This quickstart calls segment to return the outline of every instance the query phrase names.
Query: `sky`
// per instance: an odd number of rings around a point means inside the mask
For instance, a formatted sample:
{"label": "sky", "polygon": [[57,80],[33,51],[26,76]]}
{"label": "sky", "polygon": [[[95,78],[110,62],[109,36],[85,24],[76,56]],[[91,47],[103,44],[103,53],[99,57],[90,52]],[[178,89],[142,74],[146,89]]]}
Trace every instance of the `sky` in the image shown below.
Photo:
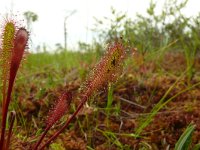
{"label": "sky", "polygon": [[[44,43],[47,45],[47,49],[54,49],[56,43],[64,44],[64,18],[70,15],[71,11],[75,11],[75,13],[66,19],[66,25],[68,36],[68,41],[67,39],[68,48],[73,49],[77,49],[77,45],[78,41],[86,42],[90,44],[95,33],[90,30],[94,27],[95,22],[94,17],[100,19],[104,17],[111,17],[111,7],[115,8],[118,11],[126,12],[129,17],[135,17],[136,13],[145,14],[151,0],[87,0],[0,0],[0,22],[2,22],[5,15],[7,13],[11,14],[11,12],[13,13],[12,18],[19,20],[20,24],[26,26],[26,22],[24,19],[23,13],[27,11],[32,11],[38,15],[38,20],[32,24],[30,33],[31,33],[30,49],[34,50],[39,44],[41,47]],[[196,15],[199,11],[200,1],[194,0],[189,0],[187,6],[184,10],[184,12],[187,16],[191,16]],[[162,6],[164,0],[157,0],[158,8]]]}

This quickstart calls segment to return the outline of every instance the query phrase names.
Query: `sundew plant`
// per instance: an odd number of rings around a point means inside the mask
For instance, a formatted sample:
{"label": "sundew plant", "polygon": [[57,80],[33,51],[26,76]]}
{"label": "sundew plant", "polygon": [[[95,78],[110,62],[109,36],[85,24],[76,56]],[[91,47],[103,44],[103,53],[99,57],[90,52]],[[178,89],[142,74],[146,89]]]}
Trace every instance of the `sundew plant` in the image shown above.
{"label": "sundew plant", "polygon": [[[55,103],[54,108],[50,110],[46,123],[46,127],[43,134],[35,145],[33,149],[42,149],[46,146],[60,134],[69,124],[75,117],[84,105],[89,98],[94,94],[94,92],[99,90],[103,87],[107,86],[110,82],[115,82],[121,73],[122,72],[123,62],[125,58],[125,48],[123,45],[121,40],[119,40],[109,44],[105,55],[91,72],[86,80],[81,87],[80,92],[76,98],[80,101],[80,103],[76,110],[59,131],[56,132],[44,145],[39,148],[42,140],[50,128],[66,113],[70,106],[71,101],[73,100],[70,92],[63,93]],[[8,134],[6,130],[7,118],[9,110],[9,105],[11,101],[12,97],[12,91],[17,73],[26,47],[28,42],[29,34],[25,28],[21,27],[16,27],[14,21],[6,21],[2,36],[1,55],[2,77],[2,111],[1,132],[0,149],[6,150],[9,149],[9,144],[12,133],[13,124],[16,116],[16,113],[13,111],[10,116],[11,120],[10,121]]]}
{"label": "sundew plant", "polygon": [[[103,87],[108,85],[108,83],[114,82],[119,76],[122,70],[123,65],[123,61],[125,58],[126,53],[125,52],[125,48],[120,41],[114,41],[116,42],[110,44],[107,48],[106,54],[104,55],[100,61],[94,68],[88,76],[87,80],[85,81],[81,87],[80,92],[76,98],[79,99],[80,103],[77,108],[75,112],[72,115],[66,122],[61,129],[52,136],[41,148],[42,149],[58,136],[69,124],[75,117],[89,98],[94,94],[94,92],[99,90]],[[40,140],[39,140],[34,149],[38,149],[37,148],[41,141],[44,136],[41,136]],[[53,114],[56,115],[56,113]],[[60,106],[55,106],[58,107]]]}
{"label": "sundew plant", "polygon": [[[29,29],[31,22],[29,17],[33,16],[32,21],[37,20],[37,14],[29,11],[24,14],[28,28],[20,25],[18,19],[4,19],[0,25],[0,104],[0,150],[16,149],[39,150],[45,149],[60,150],[65,149],[82,150],[117,149],[121,150],[160,149],[171,149],[180,150],[192,149],[196,150],[200,148],[200,113],[199,109],[200,103],[200,14],[189,17],[182,13],[188,1],[166,0],[159,14],[157,7],[159,3],[152,0],[146,11],[146,15],[138,14],[134,18],[126,12],[119,12],[115,8],[111,8],[111,16],[101,17],[96,18],[93,31],[96,35],[91,43],[78,42],[78,52],[65,46],[59,40],[53,53],[49,51],[48,43],[38,45],[37,53],[28,52],[30,38],[32,33]],[[47,36],[56,36],[51,34],[52,28]],[[66,27],[63,36],[67,36]],[[134,1],[129,4],[136,5]]]}
{"label": "sundew plant", "polygon": [[[7,137],[7,139],[5,135],[6,129],[6,122],[8,113],[9,105],[11,101],[11,96],[14,83],[16,75],[20,65],[25,49],[27,45],[29,35],[25,28],[20,27],[18,29],[13,21],[6,21],[2,36],[1,59],[3,61],[1,62],[2,68],[2,82],[3,86],[2,87],[2,113],[1,130],[0,149],[8,149],[9,147],[9,142],[12,130],[12,126],[10,126],[9,132]],[[13,112],[13,117],[12,121],[10,125],[12,125],[15,117]]]}

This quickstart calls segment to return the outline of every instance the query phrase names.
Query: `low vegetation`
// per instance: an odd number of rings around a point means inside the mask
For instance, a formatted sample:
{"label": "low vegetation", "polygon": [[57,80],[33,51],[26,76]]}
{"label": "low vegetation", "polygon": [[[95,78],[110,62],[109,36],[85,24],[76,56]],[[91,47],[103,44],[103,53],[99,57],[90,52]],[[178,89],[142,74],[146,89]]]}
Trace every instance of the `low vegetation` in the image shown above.
{"label": "low vegetation", "polygon": [[[1,50],[1,103],[0,107],[1,131],[1,149],[45,149],[60,150],[64,149],[83,150],[87,149],[92,150],[113,150],[117,149],[126,150],[139,149],[143,150],[158,149],[192,149],[196,150],[200,148],[200,68],[200,16],[186,17],[181,13],[187,4],[187,0],[182,2],[175,0],[167,0],[160,15],[156,13],[157,4],[151,1],[145,17],[138,14],[135,20],[129,18],[126,14],[112,9],[113,18],[96,19],[97,23],[94,30],[100,36],[90,45],[79,42],[81,51],[72,51],[60,48],[59,52],[52,53],[44,52],[24,54],[26,59],[22,59],[28,37],[27,29],[21,28],[16,28],[12,21],[6,21],[3,32]],[[104,28],[102,24],[106,22],[111,26]],[[104,43],[108,43],[106,48]]]}

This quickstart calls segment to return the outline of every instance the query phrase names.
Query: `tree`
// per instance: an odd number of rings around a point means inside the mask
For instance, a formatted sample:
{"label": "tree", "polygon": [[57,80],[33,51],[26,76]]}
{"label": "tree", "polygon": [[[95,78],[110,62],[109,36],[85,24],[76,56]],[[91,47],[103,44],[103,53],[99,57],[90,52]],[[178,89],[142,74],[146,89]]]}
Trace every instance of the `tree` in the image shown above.
{"label": "tree", "polygon": [[27,22],[27,28],[30,32],[30,27],[33,21],[34,22],[38,20],[38,15],[33,12],[29,11],[25,11],[27,12],[24,12],[24,15]]}

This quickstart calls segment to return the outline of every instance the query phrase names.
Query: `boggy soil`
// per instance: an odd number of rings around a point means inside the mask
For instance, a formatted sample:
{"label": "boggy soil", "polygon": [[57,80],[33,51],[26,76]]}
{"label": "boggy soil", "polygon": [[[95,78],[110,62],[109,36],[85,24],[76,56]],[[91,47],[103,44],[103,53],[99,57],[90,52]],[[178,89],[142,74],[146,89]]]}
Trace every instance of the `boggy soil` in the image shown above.
{"label": "boggy soil", "polygon": [[[148,116],[152,109],[160,100],[171,86],[175,83],[184,71],[185,67],[185,60],[182,54],[175,54],[167,53],[163,59],[168,61],[160,61],[158,65],[156,61],[150,61],[147,63],[142,63],[136,59],[140,57],[133,58],[126,67],[123,75],[114,85],[113,98],[112,107],[106,109],[107,105],[107,88],[102,89],[102,91],[98,91],[92,98],[90,98],[85,106],[76,118],[63,133],[59,135],[57,139],[47,149],[85,150],[118,150],[122,149],[125,150],[151,149],[155,150],[168,149],[173,149],[180,136],[191,122],[196,125],[192,138],[192,142],[191,147],[200,142],[200,86],[197,86],[177,96],[165,106],[157,113],[152,121],[142,132],[138,138],[134,137],[135,130],[141,125],[141,120]],[[76,68],[69,71],[62,71],[70,75],[64,83],[50,89],[40,89],[43,87],[28,80],[27,83],[18,84],[15,88],[15,95],[17,98],[17,106],[13,106],[18,114],[16,124],[11,143],[11,149],[31,149],[32,146],[39,137],[45,127],[45,123],[46,115],[56,99],[62,91],[71,91],[75,96],[82,81],[76,74]],[[197,59],[195,66],[196,73],[189,84],[187,78],[183,76],[165,98],[164,102],[183,90],[196,83],[200,82],[200,59]],[[73,113],[74,109],[72,107],[67,115],[60,120],[49,132],[43,142],[43,143],[64,124],[65,120]],[[32,78],[42,79],[46,77],[45,73],[37,73]],[[76,102],[74,101],[73,107]]]}

